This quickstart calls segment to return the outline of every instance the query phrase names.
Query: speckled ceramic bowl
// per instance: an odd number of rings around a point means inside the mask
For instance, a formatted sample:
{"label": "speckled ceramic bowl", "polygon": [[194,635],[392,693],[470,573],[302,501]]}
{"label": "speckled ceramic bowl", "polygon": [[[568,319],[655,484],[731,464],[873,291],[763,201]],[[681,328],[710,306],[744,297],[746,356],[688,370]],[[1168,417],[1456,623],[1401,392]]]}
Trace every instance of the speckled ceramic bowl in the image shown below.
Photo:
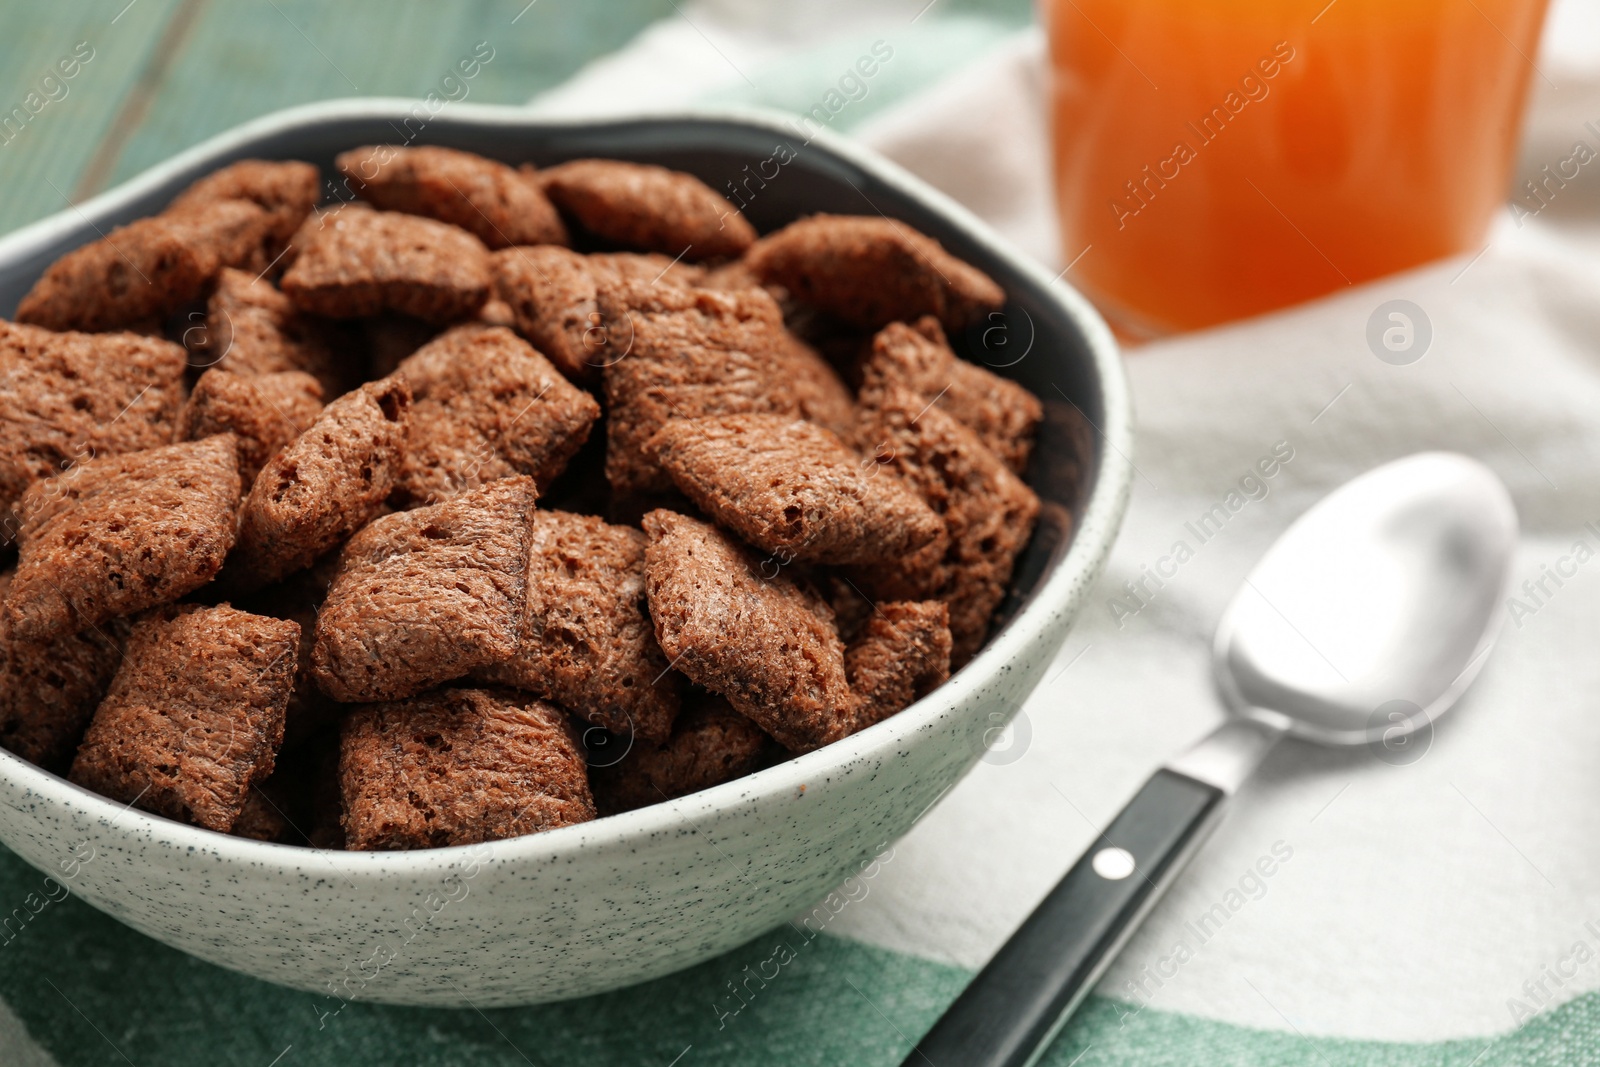
{"label": "speckled ceramic bowl", "polygon": [[610,155],[693,171],[716,189],[738,188],[750,219],[764,232],[810,212],[877,213],[906,220],[995,277],[1009,294],[1008,308],[955,343],[1044,398],[1047,417],[1029,479],[1046,503],[1039,531],[1021,563],[1003,621],[984,650],[940,689],[911,708],[851,738],[729,784],[622,816],[494,844],[405,853],[330,853],[227,837],[126,809],[0,751],[0,841],[86,901],[150,936],[216,964],[335,998],[436,1005],[513,1005],[567,998],[620,987],[697,963],[777,925],[822,897],[861,861],[903,833],[980,757],[987,732],[1016,711],[1059,647],[1117,532],[1129,487],[1130,411],[1114,341],[1090,305],[1009,248],[962,208],[897,167],[837,138],[806,136],[776,116],[703,114],[575,124],[531,120],[517,109],[451,105],[434,115],[410,101],[355,100],[282,111],[221,135],[106,194],[0,240],[0,312],[6,315],[51,260],[114,226],[159,210],[185,183],[240,157],[303,158],[325,166],[348,146],[406,138],[480,152],[512,163]]}

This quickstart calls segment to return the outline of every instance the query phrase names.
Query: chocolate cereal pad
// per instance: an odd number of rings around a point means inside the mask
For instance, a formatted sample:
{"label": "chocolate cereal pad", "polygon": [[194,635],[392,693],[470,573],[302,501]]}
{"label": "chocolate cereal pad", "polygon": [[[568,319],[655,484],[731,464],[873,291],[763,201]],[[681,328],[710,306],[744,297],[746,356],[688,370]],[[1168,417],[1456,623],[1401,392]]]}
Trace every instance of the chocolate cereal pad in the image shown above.
{"label": "chocolate cereal pad", "polygon": [[881,472],[873,461],[861,457],[829,431],[803,419],[779,415],[745,414],[669,420],[646,446],[684,494],[720,524],[781,561],[856,564],[895,559],[944,541],[945,531],[941,518],[894,474]]}
{"label": "chocolate cereal pad", "polygon": [[598,380],[604,341],[597,300],[597,286],[586,257],[565,247],[547,245],[536,247],[512,247],[493,253],[491,260],[495,291],[511,310],[516,329],[552,361],[569,378],[580,383]]}
{"label": "chocolate cereal pad", "polygon": [[24,491],[34,482],[60,474],[82,460],[152,448],[172,441],[170,425],[183,401],[184,353],[172,343],[125,333],[95,335],[73,332],[56,333],[42,328],[0,321],[0,547],[14,540],[18,521],[12,511]]}
{"label": "chocolate cereal pad", "polygon": [[506,165],[469,153],[436,146],[372,145],[341,153],[334,163],[350,187],[366,201],[383,210],[403,212],[452,224],[477,236],[490,250],[517,245],[566,245],[569,241],[565,225],[535,178]]}
{"label": "chocolate cereal pad", "polygon": [[897,384],[935,404],[973,431],[1014,473],[1021,474],[1026,467],[1042,415],[1042,405],[1028,390],[978,365],[958,358],[948,345],[944,332],[934,317],[926,315],[911,326],[893,322],[874,337],[870,354],[862,367],[861,395],[868,404],[886,388]]}
{"label": "chocolate cereal pad", "polygon": [[248,159],[234,163],[198,180],[174,200],[167,210],[169,216],[201,209],[219,201],[242,200],[254,203],[270,216],[262,229],[259,244],[233,265],[243,267],[254,275],[269,274],[279,263],[288,243],[320,198],[320,174],[315,166],[301,161],[271,161]]}
{"label": "chocolate cereal pad", "polygon": [[627,352],[625,333],[613,349],[599,306],[601,291],[620,289],[634,283],[683,287],[697,283],[704,274],[702,268],[658,255],[617,253],[585,255],[555,245],[514,247],[498,251],[491,256],[496,294],[509,310],[513,326],[573,380],[587,385],[597,381],[604,365]]}
{"label": "chocolate cereal pad", "polygon": [[843,648],[825,601],[783,575],[764,576],[759,558],[717,528],[671,511],[655,510],[644,517],[644,529],[651,539],[646,555],[646,589],[659,643],[676,667],[695,682],[727,698],[728,702],[787,748],[804,752],[851,733],[854,700],[846,680]]}
{"label": "chocolate cereal pad", "polygon": [[747,252],[746,263],[761,282],[784,286],[797,299],[860,329],[876,330],[894,321],[913,321],[923,315],[932,315],[949,329],[961,329],[1004,303],[1004,291],[983,273],[946,252],[937,242],[902,222],[880,217],[817,215],[794,223],[762,239]]}
{"label": "chocolate cereal pad", "polygon": [[607,292],[601,299],[601,313],[617,351],[603,373],[608,408],[606,474],[614,491],[620,494],[662,492],[674,487],[670,478],[645,449],[646,442],[670,419],[752,412],[797,413],[797,404],[776,373],[784,343],[781,317],[771,297],[759,289],[730,292],[635,284]]}
{"label": "chocolate cereal pad", "polygon": [[355,350],[356,338],[347,327],[298,311],[288,297],[268,282],[243,271],[223,269],[208,300],[204,336],[194,335],[198,345],[192,362],[203,367],[216,367],[241,375],[301,371],[312,375],[320,384],[325,402],[334,399],[360,384],[362,362]]}
{"label": "chocolate cereal pad", "polygon": [[309,221],[296,236],[297,255],[280,282],[283,290],[300,310],[336,319],[369,317],[388,309],[432,323],[447,323],[470,315],[487,300],[490,286],[488,251],[477,237],[449,224],[400,212],[372,211],[358,205],[347,205]]}
{"label": "chocolate cereal pad", "polygon": [[884,603],[876,606],[861,634],[846,651],[846,673],[858,702],[855,709],[856,729],[862,729],[891,716],[927,694],[948,679],[953,645],[947,605],[939,601]]}
{"label": "chocolate cereal pad", "polygon": [[711,789],[879,724],[933,692],[983,645],[1040,505],[1023,479],[1043,412],[1037,397],[960,354],[948,341],[1005,301],[993,281],[905,223],[880,217],[811,216],[761,237],[734,206],[694,175],[630,161],[581,158],[540,169],[431,145],[368,145],[337,157],[346,202],[324,205],[321,169],[304,161],[240,160],[196,180],[163,211],[92,240],[47,267],[0,334],[0,745],[121,803],[254,841],[369,850],[429,848],[537,833]]}
{"label": "chocolate cereal pad", "polygon": [[601,409],[592,396],[571,384],[542,355],[508,328],[472,324],[453,328],[402,361],[396,372],[413,390],[410,428],[398,484],[411,501],[431,504],[509,474],[529,474],[541,486],[553,481],[588,437]]}
{"label": "chocolate cereal pad", "polygon": [[502,839],[592,820],[596,816],[580,744],[571,723],[559,709],[527,695],[503,691],[450,688],[402,701],[364,706],[352,712],[344,724],[339,765],[346,847],[355,850],[392,850],[439,847]]}
{"label": "chocolate cereal pad", "polygon": [[[65,771],[95,709],[111,681],[120,660],[127,627],[121,620],[65,637],[36,642],[14,640],[4,618],[0,616],[0,745],[35,764],[58,773]],[[4,598],[11,581],[11,572],[0,573],[0,601]]]}
{"label": "chocolate cereal pad", "polygon": [[246,591],[260,588],[310,565],[319,557],[342,543],[377,514],[398,479],[408,425],[411,393],[404,379],[391,378],[367,384],[331,403],[308,429],[270,458],[254,482],[242,506],[237,547],[229,559],[227,582],[232,589]]}
{"label": "chocolate cereal pad", "polygon": [[777,746],[753,721],[736,712],[721,697],[703,696],[679,717],[670,737],[658,743],[638,740],[614,766],[592,767],[589,774],[600,813],[613,814],[655,804],[737,779],[755,770],[773,755]]}
{"label": "chocolate cereal pad", "polygon": [[694,176],[660,167],[614,160],[592,159],[567,162],[541,171],[537,177],[552,201],[587,232],[618,245],[696,261],[738,256],[755,241],[755,230],[733,205]]}
{"label": "chocolate cereal pad", "polygon": [[519,648],[519,631],[526,605],[530,521],[537,493],[531,479],[513,476],[436,505],[380,517],[350,540],[339,556],[339,568],[319,617],[312,665],[319,688],[336,701],[359,702],[401,699],[513,657]]}
{"label": "chocolate cereal pad", "polygon": [[223,605],[211,608],[193,606],[162,610],[136,623],[108,693],[96,711],[69,773],[70,779],[108,797],[171,818],[221,832],[231,830],[243,811],[250,786],[271,774],[284,729],[284,712],[293,682],[298,626],[292,622],[254,616]]}
{"label": "chocolate cereal pad", "polygon": [[67,636],[122,616],[176,600],[210,582],[233,545],[240,492],[237,443],[230,433],[208,438],[83,462],[59,477],[35,483],[22,497],[18,565],[3,605],[5,619],[15,637],[32,642]]}
{"label": "chocolate cereal pad", "polygon": [[1016,558],[1030,538],[1040,505],[1037,496],[969,428],[904,388],[894,387],[885,390],[866,414],[858,436],[863,448],[920,494],[944,520],[949,541],[942,557],[923,551],[879,567],[856,569],[853,579],[870,594],[887,600],[939,598],[949,605],[953,646],[952,663],[956,668],[970,660],[987,636],[990,620],[1004,596]]}
{"label": "chocolate cereal pad", "polygon": [[630,739],[653,743],[666,741],[679,708],[683,681],[659,646],[647,610],[645,588],[645,535],[637,529],[607,523],[596,517],[542,509],[531,515],[527,605],[520,624],[518,650],[509,660],[478,671],[478,678],[517,687],[557,702],[584,720]]}
{"label": "chocolate cereal pad", "polygon": [[243,200],[218,200],[175,213],[138,220],[56,260],[18,305],[16,321],[58,330],[105,331],[161,319],[201,295],[223,267],[249,263],[270,230],[273,216],[254,203]]}
{"label": "chocolate cereal pad", "polygon": [[246,377],[215,368],[202,374],[176,419],[175,435],[180,440],[196,440],[222,433],[233,433],[239,448],[239,469],[244,485],[248,488],[264,464],[315,422],[322,409],[322,389],[314,377],[295,371]]}

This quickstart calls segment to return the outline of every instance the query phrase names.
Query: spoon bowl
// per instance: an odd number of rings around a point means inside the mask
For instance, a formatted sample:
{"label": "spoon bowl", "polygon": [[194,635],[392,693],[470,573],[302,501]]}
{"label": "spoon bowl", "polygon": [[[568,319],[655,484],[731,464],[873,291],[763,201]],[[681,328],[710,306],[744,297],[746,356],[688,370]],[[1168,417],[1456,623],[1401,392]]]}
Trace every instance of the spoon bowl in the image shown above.
{"label": "spoon bowl", "polygon": [[1368,745],[1425,727],[1454,704],[1486,660],[1504,615],[1498,610],[1518,536],[1517,515],[1507,490],[1486,466],[1461,454],[1421,453],[1381,466],[1338,488],[1302,515],[1273,545],[1246,578],[1218,624],[1213,651],[1214,677],[1223,702],[1231,712],[1307,740],[1332,745]]}

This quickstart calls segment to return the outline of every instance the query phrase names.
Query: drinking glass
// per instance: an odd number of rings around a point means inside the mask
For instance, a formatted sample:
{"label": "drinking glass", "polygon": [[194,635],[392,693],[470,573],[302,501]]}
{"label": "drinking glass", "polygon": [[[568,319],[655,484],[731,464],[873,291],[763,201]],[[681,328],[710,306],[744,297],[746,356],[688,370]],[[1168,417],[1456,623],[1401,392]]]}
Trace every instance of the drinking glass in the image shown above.
{"label": "drinking glass", "polygon": [[1069,274],[1124,334],[1139,337],[1201,327],[1282,307],[1408,267],[1479,248],[1495,209],[1504,202],[1546,3],[1534,0],[1041,0],[1051,54],[1056,195]]}

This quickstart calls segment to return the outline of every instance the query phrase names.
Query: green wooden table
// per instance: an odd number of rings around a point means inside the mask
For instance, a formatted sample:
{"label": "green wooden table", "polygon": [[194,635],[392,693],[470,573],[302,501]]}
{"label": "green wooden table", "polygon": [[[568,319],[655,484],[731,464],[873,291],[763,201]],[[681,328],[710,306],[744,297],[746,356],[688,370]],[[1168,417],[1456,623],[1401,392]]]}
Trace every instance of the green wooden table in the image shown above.
{"label": "green wooden table", "polygon": [[[0,231],[9,230],[93,194],[223,129],[272,110],[327,98],[366,95],[423,96],[482,40],[490,43],[495,57],[470,84],[470,100],[518,103],[568,77],[587,60],[621,46],[648,21],[673,15],[672,0],[552,0],[457,3],[320,3],[295,0],[221,3],[204,0],[150,0],[50,3],[7,0],[0,10],[0,112],[12,118],[0,131]],[[71,79],[60,79],[57,62],[74,57],[75,46],[90,57]]]}
{"label": "green wooden table", "polygon": [[[482,41],[493,49],[493,58],[467,88],[472,102],[517,104],[571,76],[583,63],[618,48],[656,19],[683,17],[679,0],[481,0],[453,3],[287,0],[0,0],[0,232],[6,232],[94,194],[219,131],[266,112],[311,101],[350,96],[424,96]],[[1029,0],[935,0],[929,18],[981,14],[1013,26],[1030,18]],[[61,77],[63,60],[74,76]]]}

